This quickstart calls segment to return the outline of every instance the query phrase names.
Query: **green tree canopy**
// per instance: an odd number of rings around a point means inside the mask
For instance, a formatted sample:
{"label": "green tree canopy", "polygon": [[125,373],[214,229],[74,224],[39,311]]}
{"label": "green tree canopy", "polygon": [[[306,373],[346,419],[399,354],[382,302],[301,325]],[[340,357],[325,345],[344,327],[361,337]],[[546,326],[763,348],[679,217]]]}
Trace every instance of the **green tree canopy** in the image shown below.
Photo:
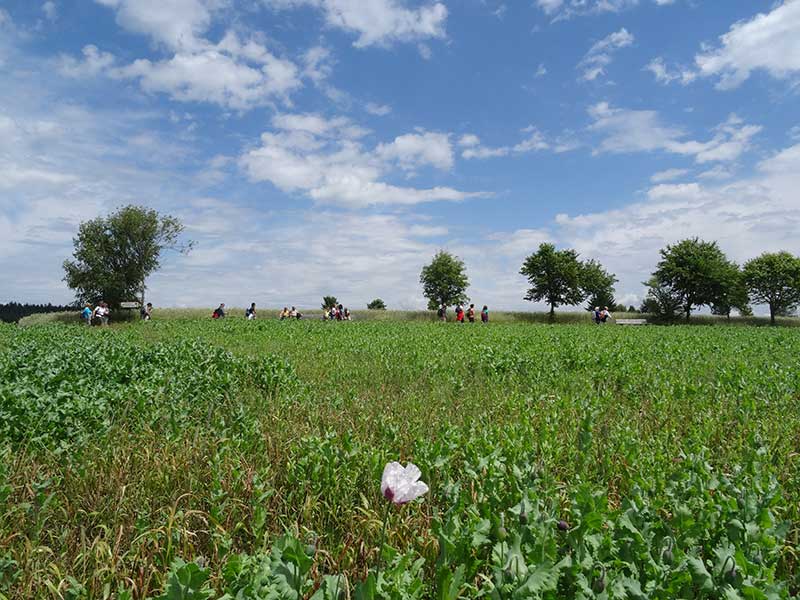
{"label": "green tree canopy", "polygon": [[531,301],[545,301],[550,307],[550,314],[553,319],[556,307],[564,305],[577,305],[585,299],[587,295],[582,287],[582,278],[584,271],[584,266],[578,259],[578,254],[572,249],[558,251],[552,243],[542,243],[537,252],[526,258],[520,271],[521,274],[527,277],[531,286],[523,299]]}
{"label": "green tree canopy", "polygon": [[327,310],[337,306],[339,302],[335,296],[323,296],[322,309]]}
{"label": "green tree canopy", "polygon": [[651,315],[660,321],[672,321],[676,320],[683,310],[683,296],[668,285],[661,282],[655,277],[653,277],[643,284],[649,289],[640,309],[640,312]]}
{"label": "green tree canopy", "polygon": [[[581,288],[588,297],[586,308],[590,312],[597,306],[602,308],[607,306],[611,310],[617,310],[615,295],[615,290],[614,286],[618,281],[615,275],[607,272],[596,260],[590,260],[582,264],[581,281]],[[626,307],[622,307],[623,312]]]}
{"label": "green tree canopy", "polygon": [[179,243],[184,227],[180,220],[145,207],[129,205],[106,217],[100,217],[81,223],[77,236],[73,240],[74,248],[73,259],[64,261],[65,279],[68,286],[75,291],[78,301],[94,303],[102,299],[115,307],[121,302],[137,298],[145,304],[146,278],[160,267],[162,254],[165,250],[174,250],[186,253],[194,246],[194,242]]}
{"label": "green tree canopy", "polygon": [[743,269],[743,280],[753,302],[759,304],[765,304],[769,306],[771,323],[775,325],[775,316],[791,313],[800,303],[800,259],[786,251],[775,253],[766,253],[747,262]]}
{"label": "green tree canopy", "polygon": [[715,242],[706,242],[695,238],[684,240],[674,245],[668,246],[660,251],[662,258],[653,274],[659,286],[669,289],[680,297],[686,320],[689,321],[693,308],[705,305],[711,305],[725,297],[731,284],[731,263]]}
{"label": "green tree canopy", "polygon": [[752,314],[749,295],[744,280],[743,273],[737,264],[731,262],[728,265],[728,270],[725,274],[725,285],[722,286],[719,297],[714,300],[711,304],[711,310],[712,314],[725,316],[730,319],[731,313],[733,309],[737,310],[741,316],[748,316]]}
{"label": "green tree canopy", "polygon": [[367,310],[386,310],[386,304],[381,298],[377,298],[367,304]]}
{"label": "green tree canopy", "polygon": [[428,299],[428,310],[434,310],[441,305],[449,306],[460,303],[466,303],[469,299],[466,293],[469,283],[464,264],[459,258],[443,250],[437,253],[430,264],[423,267],[420,276],[420,282],[423,287],[423,296]]}

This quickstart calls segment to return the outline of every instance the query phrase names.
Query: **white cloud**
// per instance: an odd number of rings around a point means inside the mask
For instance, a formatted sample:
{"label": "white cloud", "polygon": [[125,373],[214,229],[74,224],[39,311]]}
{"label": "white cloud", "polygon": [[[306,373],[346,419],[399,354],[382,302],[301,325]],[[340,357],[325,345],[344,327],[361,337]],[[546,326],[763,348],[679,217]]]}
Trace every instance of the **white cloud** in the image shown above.
{"label": "white cloud", "polygon": [[687,85],[696,79],[697,73],[688,68],[682,67],[674,69],[669,69],[662,57],[657,57],[645,66],[645,70],[650,71],[655,77],[657,82],[664,84],[668,84],[677,81],[683,85]]}
{"label": "white cloud", "polygon": [[526,134],[523,140],[511,146],[492,147],[483,145],[479,137],[473,134],[465,134],[459,140],[458,144],[462,149],[462,157],[466,159],[484,159],[516,155],[539,151],[543,151],[552,149],[557,152],[562,152],[574,149],[577,146],[565,144],[557,140],[555,148],[535,126],[531,125],[523,129],[522,133]]}
{"label": "white cloud", "polygon": [[116,12],[116,19],[118,24],[129,31],[146,35],[152,38],[156,43],[164,45],[174,51],[193,51],[201,49],[205,44],[201,37],[211,25],[215,12],[227,6],[227,0],[94,0],[100,4],[113,8]]}
{"label": "white cloud", "polygon": [[651,176],[650,180],[654,183],[660,183],[677,179],[682,178],[690,172],[688,169],[669,169],[662,171],[658,172]]}
{"label": "white cloud", "polygon": [[58,69],[63,76],[75,78],[94,77],[105,72],[114,65],[116,59],[112,54],[100,51],[95,45],[86,45],[82,50],[83,58],[79,59],[66,55],[62,55],[59,60]]}
{"label": "white cloud", "polygon": [[366,150],[358,140],[364,132],[345,119],[325,119],[317,115],[277,115],[272,122],[279,131],[264,133],[261,137],[261,145],[241,156],[240,164],[253,182],[269,181],[285,192],[302,192],[319,204],[335,204],[351,208],[388,204],[405,205],[437,201],[457,201],[484,195],[459,191],[448,187],[436,187],[423,189],[396,186],[382,180],[395,168],[410,170],[427,165],[448,170],[453,164],[452,148],[447,134],[420,132],[399,136],[391,142],[380,144],[371,150]]}
{"label": "white cloud", "polygon": [[370,114],[377,116],[386,116],[392,112],[392,107],[388,105],[383,104],[379,104],[372,102],[368,102],[365,106],[366,111]]}
{"label": "white cloud", "polygon": [[233,57],[216,49],[190,54],[177,54],[168,60],[155,62],[145,59],[140,59],[125,67],[115,70],[114,77],[138,79],[144,91],[165,93],[179,101],[210,102],[224,107],[241,110],[268,103],[273,97],[286,101],[289,94],[300,86],[297,70],[292,62],[267,55],[262,66],[253,66],[238,61]]}
{"label": "white cloud", "polygon": [[415,41],[424,39],[445,37],[445,24],[448,13],[446,6],[439,2],[428,4],[415,9],[405,7],[402,0],[262,0],[268,5],[278,9],[292,8],[305,5],[312,6],[322,11],[328,26],[349,32],[358,36],[354,43],[355,47],[387,46],[397,42]]}
{"label": "white cloud", "polygon": [[416,134],[408,134],[396,137],[394,141],[389,144],[380,144],[376,149],[376,154],[385,160],[396,160],[402,168],[409,170],[422,166],[431,165],[439,169],[447,170],[453,167],[454,161],[452,148],[448,134],[429,132],[423,132]]}
{"label": "white cloud", "polygon": [[557,219],[559,241],[588,256],[601,257],[605,265],[621,279],[618,292],[640,294],[643,288],[639,284],[653,269],[658,259],[658,249],[687,237],[698,236],[718,241],[731,258],[741,263],[765,251],[787,250],[796,254],[800,253],[800,241],[795,234],[800,224],[800,213],[797,209],[796,189],[800,186],[800,144],[786,149],[759,163],[754,176],[726,184],[708,185],[695,182],[657,185],[649,190],[645,201],[624,206],[618,209],[574,216],[560,215]]}
{"label": "white cloud", "polygon": [[534,74],[534,78],[539,78],[544,77],[547,73],[548,71],[544,63],[540,63],[537,68]]}
{"label": "white cloud", "polygon": [[603,102],[590,107],[589,113],[594,122],[588,129],[602,135],[602,139],[595,152],[627,153],[634,152],[664,151],[676,154],[693,156],[697,163],[735,160],[749,148],[752,138],[762,130],[760,126],[747,125],[735,115],[731,115],[728,120],[715,128],[713,138],[706,142],[685,140],[686,134],[682,129],[663,124],[657,112],[646,110],[632,110],[613,108],[607,103]]}
{"label": "white cloud", "polygon": [[42,10],[46,18],[50,21],[55,21],[58,16],[58,8],[56,4],[52,0],[48,0],[42,4]]}
{"label": "white cloud", "polygon": [[585,81],[595,81],[600,75],[604,75],[606,67],[612,62],[613,54],[620,49],[631,46],[636,38],[624,28],[609,35],[593,45],[578,65],[577,68],[582,71],[581,79]]}
{"label": "white cloud", "polygon": [[225,108],[244,110],[278,101],[288,103],[290,94],[302,86],[301,76],[307,77],[319,85],[330,73],[329,58],[323,48],[312,48],[303,57],[305,67],[303,71],[292,61],[275,55],[256,37],[244,38],[229,29],[218,43],[213,43],[203,37],[212,24],[214,16],[229,4],[227,0],[95,0],[116,10],[117,22],[125,29],[148,36],[172,53],[172,57],[161,60],[139,59],[128,65],[111,69],[113,58],[110,54],[99,52],[95,46],[84,47],[84,59],[80,61],[62,56],[62,72],[71,76],[104,73],[116,78],[137,80],[145,92],[166,94],[177,101],[215,103]]}
{"label": "white cloud", "polygon": [[751,19],[734,24],[727,33],[721,36],[719,46],[715,48],[706,48],[694,58],[701,76],[719,76],[718,87],[722,89],[735,88],[748,79],[753,71],[764,70],[775,78],[784,79],[800,72],[800,0],[786,0],[768,13],[760,13]]}

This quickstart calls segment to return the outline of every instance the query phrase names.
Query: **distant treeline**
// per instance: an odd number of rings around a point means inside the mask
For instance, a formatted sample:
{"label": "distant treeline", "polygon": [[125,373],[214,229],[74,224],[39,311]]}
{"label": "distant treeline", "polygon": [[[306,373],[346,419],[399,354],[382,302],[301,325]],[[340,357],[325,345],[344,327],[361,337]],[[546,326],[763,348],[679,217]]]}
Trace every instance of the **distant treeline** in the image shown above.
{"label": "distant treeline", "polygon": [[10,323],[15,323],[24,317],[35,314],[44,313],[61,312],[65,311],[76,310],[76,306],[73,305],[65,306],[49,304],[23,304],[15,302],[11,302],[7,304],[0,304],[0,321]]}

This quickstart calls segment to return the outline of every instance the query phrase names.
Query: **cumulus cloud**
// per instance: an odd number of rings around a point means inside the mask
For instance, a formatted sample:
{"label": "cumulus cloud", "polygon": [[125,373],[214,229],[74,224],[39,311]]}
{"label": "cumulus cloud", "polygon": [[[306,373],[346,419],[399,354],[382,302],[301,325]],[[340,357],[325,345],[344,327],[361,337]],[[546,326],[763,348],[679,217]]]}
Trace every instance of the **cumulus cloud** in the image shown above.
{"label": "cumulus cloud", "polygon": [[718,87],[723,90],[737,87],[750,77],[751,73],[758,70],[764,70],[777,79],[784,79],[800,72],[800,0],[786,0],[768,13],[760,13],[751,19],[734,24],[727,33],[721,36],[717,47],[706,48],[694,58],[700,75],[707,77],[719,77]]}
{"label": "cumulus cloud", "polygon": [[79,59],[66,55],[62,55],[59,60],[58,69],[63,76],[75,78],[92,77],[105,72],[114,65],[116,58],[110,53],[101,51],[94,45],[85,45],[82,51],[83,58]]}
{"label": "cumulus cloud", "polygon": [[624,27],[616,32],[612,33],[603,39],[594,44],[580,62],[577,67],[582,72],[581,76],[581,80],[586,81],[594,81],[600,76],[605,74],[606,67],[612,62],[614,53],[621,49],[632,45],[635,38]]}
{"label": "cumulus cloud", "polygon": [[380,104],[372,102],[368,102],[365,106],[365,110],[370,114],[377,116],[386,116],[392,112],[392,107],[388,105]]}
{"label": "cumulus cloud", "polygon": [[115,78],[137,80],[145,92],[166,94],[176,101],[213,103],[229,109],[243,110],[277,101],[287,103],[292,92],[301,88],[303,75],[318,84],[329,75],[328,57],[323,48],[313,48],[304,55],[304,70],[289,59],[279,57],[272,53],[257,36],[245,37],[229,29],[215,44],[204,37],[220,11],[228,6],[227,0],[95,0],[115,10],[117,23],[127,30],[149,36],[160,47],[172,55],[162,60],[138,59],[127,65],[112,67],[115,57],[92,46],[85,47],[82,60],[62,56],[61,72],[70,76],[90,76],[103,73]]}
{"label": "cumulus cloud", "polygon": [[690,171],[687,169],[679,169],[675,168],[658,172],[652,175],[650,179],[652,183],[660,183],[674,180],[686,176]]}
{"label": "cumulus cloud", "polygon": [[608,103],[603,102],[590,107],[589,114],[593,120],[589,130],[600,135],[602,139],[594,152],[623,153],[661,151],[694,157],[697,163],[735,160],[750,147],[752,138],[762,130],[761,126],[748,125],[735,115],[731,115],[726,121],[715,128],[713,137],[705,142],[686,140],[686,133],[680,128],[664,124],[656,111],[623,109],[611,107]]}
{"label": "cumulus cloud", "polygon": [[465,134],[459,139],[458,144],[461,148],[461,156],[466,159],[483,159],[525,154],[539,151],[552,150],[558,153],[574,149],[576,146],[566,143],[562,140],[557,140],[553,142],[548,141],[545,135],[536,127],[532,125],[520,130],[525,135],[522,140],[513,145],[494,147],[484,145],[476,134]]}
{"label": "cumulus cloud", "polygon": [[696,79],[697,73],[689,68],[683,67],[672,68],[667,65],[663,58],[657,57],[645,66],[645,70],[650,71],[654,76],[657,82],[664,84],[669,84],[676,81],[683,85],[687,85]]}
{"label": "cumulus cloud", "polygon": [[560,215],[556,220],[558,239],[588,256],[602,257],[604,263],[621,279],[620,292],[634,294],[641,293],[642,289],[638,284],[653,268],[658,259],[658,250],[665,245],[687,237],[698,236],[717,240],[732,259],[742,262],[765,251],[787,250],[800,255],[800,243],[795,233],[800,223],[795,190],[800,186],[800,145],[795,145],[778,152],[759,163],[753,176],[725,184],[711,185],[695,182],[676,184],[659,183],[648,190],[644,200],[613,210],[572,216]]}
{"label": "cumulus cloud", "polygon": [[276,115],[272,122],[276,130],[262,134],[260,146],[245,153],[239,161],[251,180],[256,182],[269,181],[284,192],[301,192],[320,204],[334,204],[351,208],[391,204],[406,205],[437,201],[459,201],[485,194],[464,192],[447,187],[419,188],[397,186],[386,182],[384,178],[394,169],[411,170],[426,166],[449,170],[453,163],[453,154],[448,135],[424,131],[403,135],[369,150],[359,141],[365,132],[344,118],[327,119],[315,114],[297,115]]}
{"label": "cumulus cloud", "polygon": [[284,9],[302,6],[311,6],[321,11],[328,26],[354,34],[358,37],[354,43],[355,47],[387,46],[397,42],[406,42],[445,37],[445,25],[448,13],[446,6],[440,2],[427,4],[417,8],[407,8],[402,0],[263,0],[265,4],[276,9]]}

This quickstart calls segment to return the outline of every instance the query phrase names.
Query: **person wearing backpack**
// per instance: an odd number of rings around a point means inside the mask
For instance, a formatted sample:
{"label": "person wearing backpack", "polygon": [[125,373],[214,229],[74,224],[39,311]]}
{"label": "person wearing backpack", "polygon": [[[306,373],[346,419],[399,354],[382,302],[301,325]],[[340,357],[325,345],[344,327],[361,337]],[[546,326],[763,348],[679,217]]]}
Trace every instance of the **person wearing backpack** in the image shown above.
{"label": "person wearing backpack", "polygon": [[456,320],[459,324],[464,322],[464,310],[463,308],[459,303],[456,308]]}
{"label": "person wearing backpack", "polygon": [[489,322],[489,311],[488,306],[485,305],[482,310],[481,313],[481,322],[485,324]]}
{"label": "person wearing backpack", "polygon": [[470,304],[470,306],[467,312],[467,317],[470,323],[474,323],[475,321],[475,306],[474,304]]}
{"label": "person wearing backpack", "polygon": [[438,317],[441,322],[446,322],[446,308],[444,304],[442,304],[439,308],[437,312]]}
{"label": "person wearing backpack", "polygon": [[225,310],[224,312],[225,304],[221,303],[218,308],[214,310],[212,314],[212,318],[215,319],[220,319],[225,317]]}

